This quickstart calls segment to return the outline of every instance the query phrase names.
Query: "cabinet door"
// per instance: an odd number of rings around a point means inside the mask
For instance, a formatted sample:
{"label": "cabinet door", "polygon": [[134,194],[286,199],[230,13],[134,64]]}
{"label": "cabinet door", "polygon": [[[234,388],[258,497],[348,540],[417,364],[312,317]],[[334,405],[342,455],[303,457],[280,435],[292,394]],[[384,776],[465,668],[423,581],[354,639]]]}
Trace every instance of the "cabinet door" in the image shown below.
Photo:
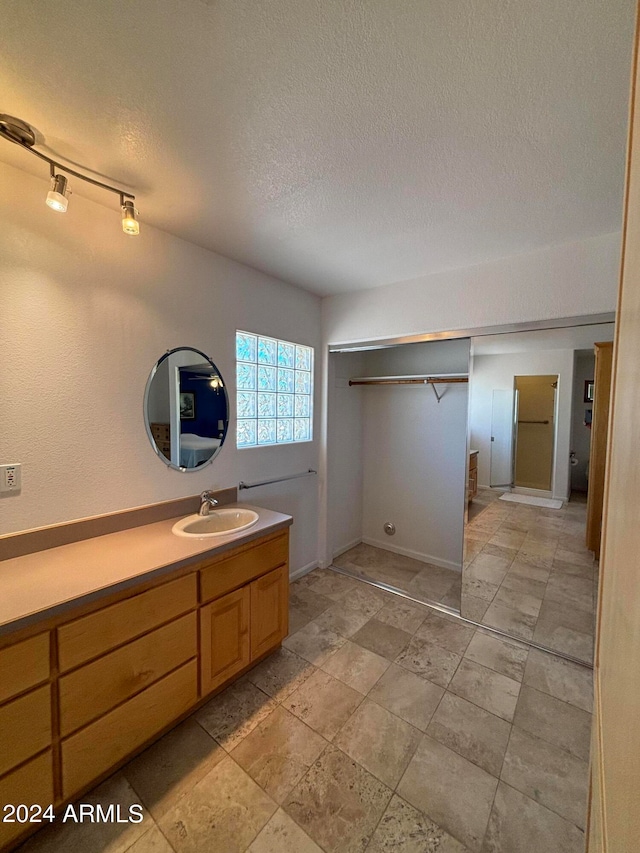
{"label": "cabinet door", "polygon": [[288,573],[287,566],[282,566],[251,583],[251,660],[255,659],[276,646],[288,635]]}
{"label": "cabinet door", "polygon": [[250,588],[246,586],[208,604],[200,609],[201,655],[201,683],[202,695],[206,695],[248,665],[250,661],[249,619],[250,607]]}

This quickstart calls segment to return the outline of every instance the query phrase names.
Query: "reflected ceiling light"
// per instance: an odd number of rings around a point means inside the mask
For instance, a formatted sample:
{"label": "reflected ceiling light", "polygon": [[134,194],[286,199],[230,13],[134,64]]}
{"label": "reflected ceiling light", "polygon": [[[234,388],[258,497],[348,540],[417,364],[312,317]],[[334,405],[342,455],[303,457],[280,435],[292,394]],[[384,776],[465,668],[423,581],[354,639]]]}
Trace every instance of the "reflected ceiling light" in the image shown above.
{"label": "reflected ceiling light", "polygon": [[46,204],[55,211],[65,213],[68,207],[67,188],[68,181],[63,175],[52,175],[51,184],[51,188],[47,195]]}
{"label": "reflected ceiling light", "polygon": [[217,391],[218,390],[223,387],[222,379],[218,376],[214,376],[210,381],[210,386]]}
{"label": "reflected ceiling light", "polygon": [[36,137],[33,128],[21,119],[5,114],[0,114],[0,137],[19,145],[50,165],[51,187],[47,195],[46,203],[52,209],[58,212],[66,212],[68,204],[68,179],[63,175],[56,173],[56,169],[60,170],[81,180],[105,190],[119,195],[122,214],[122,226],[125,233],[131,235],[139,235],[140,227],[137,218],[138,212],[134,205],[135,195],[91,178],[55,161],[35,149]]}

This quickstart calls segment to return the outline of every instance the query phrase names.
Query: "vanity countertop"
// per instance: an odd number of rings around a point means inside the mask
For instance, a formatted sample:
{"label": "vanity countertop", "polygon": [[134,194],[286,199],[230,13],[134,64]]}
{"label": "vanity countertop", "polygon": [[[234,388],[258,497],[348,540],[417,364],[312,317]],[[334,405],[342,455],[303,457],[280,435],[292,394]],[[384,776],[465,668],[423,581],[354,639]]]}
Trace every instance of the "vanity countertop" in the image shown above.
{"label": "vanity countertop", "polygon": [[293,521],[291,516],[243,503],[235,503],[227,506],[249,508],[259,513],[259,519],[253,527],[240,532],[207,539],[187,538],[174,535],[171,529],[177,518],[152,523],[0,561],[0,636],[26,627],[45,618],[60,614],[73,607],[128,588],[226,551],[289,526]]}

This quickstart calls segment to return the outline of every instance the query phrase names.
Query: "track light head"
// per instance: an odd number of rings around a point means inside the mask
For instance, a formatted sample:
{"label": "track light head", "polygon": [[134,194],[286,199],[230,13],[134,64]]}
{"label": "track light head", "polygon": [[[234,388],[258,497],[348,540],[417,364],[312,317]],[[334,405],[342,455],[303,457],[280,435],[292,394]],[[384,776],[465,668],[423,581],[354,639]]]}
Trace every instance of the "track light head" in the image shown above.
{"label": "track light head", "polygon": [[59,175],[52,175],[51,182],[51,188],[47,195],[46,204],[54,211],[63,213],[67,211],[68,204],[68,200],[67,196],[68,190],[67,186],[68,182],[66,177]]}
{"label": "track light head", "polygon": [[137,218],[137,212],[132,199],[125,199],[122,204],[122,226],[124,233],[133,236],[139,235],[140,227]]}

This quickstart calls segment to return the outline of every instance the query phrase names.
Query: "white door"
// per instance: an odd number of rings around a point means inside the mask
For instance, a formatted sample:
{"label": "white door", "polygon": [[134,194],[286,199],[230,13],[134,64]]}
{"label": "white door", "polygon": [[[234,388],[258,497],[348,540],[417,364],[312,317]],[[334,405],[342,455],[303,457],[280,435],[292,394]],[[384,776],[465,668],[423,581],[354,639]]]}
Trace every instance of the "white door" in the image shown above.
{"label": "white door", "polygon": [[491,448],[490,475],[490,486],[495,487],[511,487],[513,479],[514,399],[514,391],[494,389],[492,399]]}

